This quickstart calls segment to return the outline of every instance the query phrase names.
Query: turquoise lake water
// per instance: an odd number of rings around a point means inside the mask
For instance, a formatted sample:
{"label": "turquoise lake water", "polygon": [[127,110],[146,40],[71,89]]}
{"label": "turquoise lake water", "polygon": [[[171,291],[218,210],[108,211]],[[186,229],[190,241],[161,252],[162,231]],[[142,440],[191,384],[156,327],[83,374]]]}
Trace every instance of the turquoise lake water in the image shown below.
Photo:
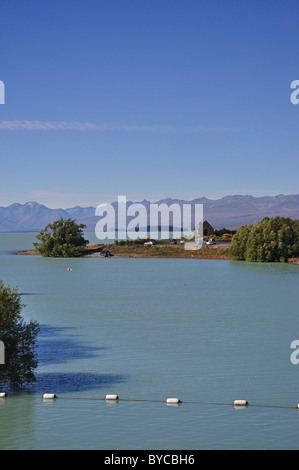
{"label": "turquoise lake water", "polygon": [[[23,293],[23,316],[26,321],[37,320],[42,328],[39,337],[37,382],[18,393],[9,392],[7,398],[0,400],[0,449],[165,449],[299,449],[299,411],[295,408],[299,400],[299,366],[291,363],[291,342],[299,338],[299,266],[287,264],[260,264],[212,260],[94,258],[67,260],[15,255],[14,250],[31,249],[35,234],[0,234],[0,280]],[[232,404],[235,399],[246,399],[250,405],[244,409],[235,409]],[[120,396],[118,403],[108,403],[103,399],[108,392]],[[43,402],[42,393],[54,393],[59,397],[53,402]],[[178,407],[165,404],[167,397],[178,397],[182,402]],[[88,233],[90,241],[97,241]]]}

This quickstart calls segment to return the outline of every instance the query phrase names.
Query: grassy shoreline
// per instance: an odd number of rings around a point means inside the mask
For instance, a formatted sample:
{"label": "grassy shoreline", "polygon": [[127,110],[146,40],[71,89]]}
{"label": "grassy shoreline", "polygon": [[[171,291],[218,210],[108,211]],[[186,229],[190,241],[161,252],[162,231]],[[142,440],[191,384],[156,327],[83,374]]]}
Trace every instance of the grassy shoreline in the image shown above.
{"label": "grassy shoreline", "polygon": [[[206,259],[231,259],[229,255],[229,248],[223,248],[219,247],[215,248],[209,247],[203,247],[199,250],[186,250],[182,247],[178,246],[165,245],[153,246],[133,245],[94,244],[87,246],[84,253],[79,257],[97,257],[101,256],[100,252],[103,250],[109,250],[115,257],[140,258],[183,258]],[[22,251],[19,251],[15,254],[22,255],[39,255],[38,250],[26,250]]]}
{"label": "grassy shoreline", "polygon": [[[176,246],[166,246],[161,245],[155,246],[129,245],[130,246],[125,245],[121,246],[117,245],[105,245],[103,249],[107,249],[116,257],[152,258],[184,258],[207,259],[230,259],[228,248],[215,248],[203,247],[199,250],[185,250],[184,247]],[[86,253],[84,256],[93,256],[93,254]]]}
{"label": "grassy shoreline", "polygon": [[[221,247],[221,245],[211,247],[205,246],[198,250],[185,250],[184,247],[169,245],[156,245],[152,246],[134,245],[94,244],[86,246],[84,253],[78,257],[85,258],[102,257],[101,252],[103,250],[109,250],[114,257],[131,258],[161,258],[184,259],[201,259],[224,260],[229,260],[233,259],[230,253],[230,247]],[[15,253],[19,255],[33,255],[40,256],[37,250],[22,250]],[[290,258],[287,263],[299,265],[299,258]]]}

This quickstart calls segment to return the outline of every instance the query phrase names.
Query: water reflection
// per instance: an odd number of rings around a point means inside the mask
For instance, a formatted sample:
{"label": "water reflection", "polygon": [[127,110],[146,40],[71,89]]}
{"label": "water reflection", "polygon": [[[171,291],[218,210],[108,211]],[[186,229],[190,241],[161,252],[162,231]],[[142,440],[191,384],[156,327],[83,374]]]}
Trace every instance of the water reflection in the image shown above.
{"label": "water reflection", "polygon": [[0,420],[1,424],[0,433],[0,450],[12,450],[31,446],[35,439],[34,436],[34,416],[35,404],[33,400],[19,399],[21,400],[10,397],[3,400],[2,405],[0,408]]}
{"label": "water reflection", "polygon": [[[38,354],[39,366],[49,366],[60,364],[65,364],[66,362],[83,359],[99,358],[100,352],[108,348],[99,347],[95,347],[78,339],[74,333],[79,328],[73,327],[58,327],[45,324],[40,326],[40,331],[38,339]],[[56,371],[36,373],[36,382],[23,388],[23,390],[41,393],[53,393],[74,392],[99,389],[108,385],[123,383],[126,379],[125,375],[113,374],[102,374],[90,372],[81,372],[64,372]]]}
{"label": "water reflection", "polygon": [[56,393],[59,397],[59,393],[74,392],[92,390],[97,390],[112,385],[121,384],[127,380],[126,376],[117,374],[99,374],[91,373],[55,372],[51,373],[36,373],[36,382],[23,388],[23,391],[39,393],[42,395],[44,393]]}
{"label": "water reflection", "polygon": [[30,292],[24,292],[20,294],[23,296],[32,296],[39,295],[43,295],[42,293]]}
{"label": "water reflection", "polygon": [[77,329],[74,327],[57,327],[46,325],[40,325],[40,332],[38,338],[38,347],[37,351],[38,355],[39,365],[49,365],[65,363],[67,361],[79,359],[86,359],[99,356],[99,352],[104,350],[106,348],[100,347],[93,347],[76,339],[76,336],[72,335],[72,337],[66,337],[65,334]]}

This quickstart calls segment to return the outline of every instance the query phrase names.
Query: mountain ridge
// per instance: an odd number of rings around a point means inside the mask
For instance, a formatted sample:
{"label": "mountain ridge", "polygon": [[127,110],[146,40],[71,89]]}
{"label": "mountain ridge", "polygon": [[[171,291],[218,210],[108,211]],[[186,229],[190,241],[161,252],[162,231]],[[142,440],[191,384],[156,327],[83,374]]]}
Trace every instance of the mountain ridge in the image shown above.
{"label": "mountain ridge", "polygon": [[[257,197],[249,195],[228,195],[218,199],[209,199],[204,197],[187,200],[172,198],[162,198],[154,204],[178,204],[181,206],[184,204],[203,204],[204,219],[208,221],[215,229],[227,228],[228,229],[237,229],[242,225],[257,222],[264,217],[285,216],[283,217],[299,218],[299,194],[292,194],[288,195],[281,194],[274,196],[267,196]],[[52,209],[35,201],[30,201],[24,204],[18,203],[14,203],[6,207],[0,205],[0,232],[10,232],[39,231],[48,224],[60,218],[67,219],[67,218],[76,219],[77,223],[82,223],[86,225],[86,231],[94,231],[96,223],[100,218],[94,214],[96,207],[91,206],[83,207],[77,205],[66,209]],[[139,202],[149,210],[151,202],[145,199]],[[117,201],[110,203],[117,209]],[[127,206],[131,205],[134,201],[127,201]]]}

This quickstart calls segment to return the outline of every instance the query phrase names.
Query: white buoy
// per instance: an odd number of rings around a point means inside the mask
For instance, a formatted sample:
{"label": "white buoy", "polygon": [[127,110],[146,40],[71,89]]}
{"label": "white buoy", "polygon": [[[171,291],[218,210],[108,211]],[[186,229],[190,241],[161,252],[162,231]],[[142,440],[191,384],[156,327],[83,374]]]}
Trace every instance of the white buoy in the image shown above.
{"label": "white buoy", "polygon": [[181,400],[178,398],[167,398],[167,401],[166,399],[167,404],[176,404],[181,403]]}
{"label": "white buoy", "polygon": [[7,396],[6,392],[0,392],[0,398],[2,398],[7,397]]}
{"label": "white buoy", "polygon": [[42,398],[45,399],[54,399],[58,397],[54,394],[52,393],[46,393],[44,394],[43,394]]}
{"label": "white buoy", "polygon": [[233,406],[248,406],[249,403],[245,400],[235,400],[233,404],[235,405]]}
{"label": "white buoy", "polygon": [[114,401],[119,399],[119,396],[116,394],[107,394],[105,398],[107,399],[105,400],[114,400]]}

